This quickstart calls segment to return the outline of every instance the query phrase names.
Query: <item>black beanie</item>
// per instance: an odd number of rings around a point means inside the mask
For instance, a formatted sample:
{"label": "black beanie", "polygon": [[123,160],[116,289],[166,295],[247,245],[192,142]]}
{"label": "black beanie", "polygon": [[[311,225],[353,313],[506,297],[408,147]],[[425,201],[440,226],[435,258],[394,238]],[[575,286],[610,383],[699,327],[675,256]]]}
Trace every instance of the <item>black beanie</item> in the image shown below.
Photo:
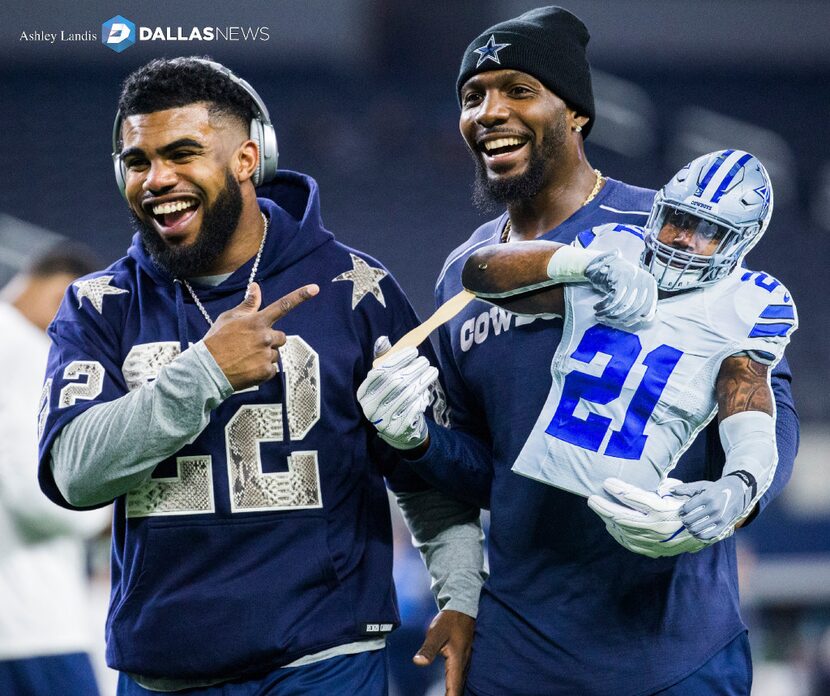
{"label": "black beanie", "polygon": [[470,77],[481,72],[503,69],[515,69],[532,75],[580,114],[591,118],[582,130],[583,139],[587,137],[594,123],[595,111],[590,70],[586,55],[586,46],[590,37],[587,29],[580,19],[561,7],[551,6],[531,10],[515,18],[496,24],[485,31],[468,46],[463,57],[457,82],[457,94],[460,103],[461,88]]}

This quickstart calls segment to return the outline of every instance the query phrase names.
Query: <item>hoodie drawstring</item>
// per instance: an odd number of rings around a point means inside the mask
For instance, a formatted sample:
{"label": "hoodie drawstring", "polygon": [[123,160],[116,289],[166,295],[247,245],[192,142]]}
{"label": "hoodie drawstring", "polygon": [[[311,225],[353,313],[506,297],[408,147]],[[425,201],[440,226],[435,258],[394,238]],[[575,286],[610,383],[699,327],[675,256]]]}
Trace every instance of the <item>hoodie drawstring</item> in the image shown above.
{"label": "hoodie drawstring", "polygon": [[184,352],[189,346],[189,336],[187,328],[187,322],[183,297],[182,284],[179,279],[174,279],[174,283],[176,307],[178,334],[181,352]]}
{"label": "hoodie drawstring", "polygon": [[288,415],[288,398],[287,377],[282,358],[282,352],[278,351],[277,363],[279,379],[282,392],[282,415],[283,437],[288,446],[288,457],[291,457],[291,436]]}

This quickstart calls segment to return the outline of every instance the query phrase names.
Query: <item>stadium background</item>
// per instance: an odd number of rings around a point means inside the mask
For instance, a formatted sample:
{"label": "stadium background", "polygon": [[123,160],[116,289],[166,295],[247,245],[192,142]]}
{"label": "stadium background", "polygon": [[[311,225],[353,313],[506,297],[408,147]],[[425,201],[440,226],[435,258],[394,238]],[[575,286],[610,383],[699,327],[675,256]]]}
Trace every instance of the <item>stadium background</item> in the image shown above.
{"label": "stadium background", "polygon": [[[470,203],[471,163],[458,133],[454,84],[461,55],[468,41],[489,25],[540,4],[524,1],[313,0],[236,2],[218,10],[196,0],[165,4],[93,1],[75,4],[13,1],[0,9],[0,140],[0,282],[5,281],[31,254],[63,237],[87,241],[108,263],[124,253],[130,237],[127,214],[112,177],[110,133],[120,82],[127,73],[154,56],[209,54],[249,80],[268,105],[278,133],[281,166],[312,174],[321,185],[324,221],[340,240],[373,254],[392,270],[423,317],[432,310],[432,284],[446,255],[485,219]],[[598,118],[586,148],[590,161],[608,176],[655,188],[693,156],[722,147],[739,147],[755,153],[769,167],[775,190],[775,212],[768,234],[749,258],[750,265],[779,277],[790,289],[799,307],[800,327],[787,353],[795,374],[794,391],[802,420],[802,443],[793,480],[781,498],[751,527],[741,532],[742,589],[756,660],[755,696],[830,693],[830,480],[826,473],[830,440],[830,303],[826,298],[830,212],[830,58],[825,35],[830,22],[830,2],[761,0],[627,1],[572,0],[565,5],[583,19],[593,35],[590,44]],[[118,54],[100,44],[101,24],[116,14],[149,27],[268,27],[269,41],[143,41]],[[409,550],[401,529],[396,568],[406,628],[394,637],[404,659],[415,650],[431,607],[420,563]],[[22,32],[95,32],[98,41],[45,43],[19,40]],[[428,680],[401,661],[396,665],[399,695],[425,693]]]}

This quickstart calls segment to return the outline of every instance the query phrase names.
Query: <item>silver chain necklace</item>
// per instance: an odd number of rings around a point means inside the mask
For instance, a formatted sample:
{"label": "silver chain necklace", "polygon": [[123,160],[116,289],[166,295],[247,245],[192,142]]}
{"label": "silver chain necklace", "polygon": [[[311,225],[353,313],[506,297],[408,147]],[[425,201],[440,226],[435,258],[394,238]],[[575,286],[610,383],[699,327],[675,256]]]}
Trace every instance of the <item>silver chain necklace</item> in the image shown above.
{"label": "silver chain necklace", "polygon": [[[269,225],[269,220],[260,210],[264,226],[261,242],[257,253],[254,262],[248,282],[248,286],[253,282],[256,275],[265,244]],[[182,282],[190,294],[195,304],[211,328],[214,323],[212,319],[199,299],[196,293],[190,284],[186,279],[182,279]]]}

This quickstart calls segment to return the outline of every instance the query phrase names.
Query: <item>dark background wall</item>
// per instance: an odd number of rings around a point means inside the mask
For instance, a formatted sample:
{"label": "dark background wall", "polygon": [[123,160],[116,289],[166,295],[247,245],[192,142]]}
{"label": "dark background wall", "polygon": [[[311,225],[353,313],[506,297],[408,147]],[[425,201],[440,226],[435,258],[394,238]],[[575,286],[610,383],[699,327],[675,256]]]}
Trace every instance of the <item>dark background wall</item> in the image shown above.
{"label": "dark background wall", "polygon": [[[422,0],[262,0],[211,5],[200,0],[166,3],[92,1],[80,3],[5,0],[0,15],[0,282],[57,234],[90,242],[107,262],[123,255],[130,240],[128,217],[113,180],[110,153],[111,126],[121,79],[153,56],[209,54],[252,82],[269,107],[279,136],[281,167],[307,172],[320,182],[324,220],[341,240],[375,255],[393,271],[423,316],[432,310],[432,285],[446,255],[486,218],[470,204],[471,163],[458,133],[454,85],[460,57],[468,42],[486,27],[536,5],[523,0],[434,1]],[[749,264],[778,276],[790,289],[798,305],[801,324],[787,353],[796,377],[793,387],[804,425],[804,438],[793,481],[783,497],[740,537],[756,571],[742,590],[749,606],[767,614],[753,645],[775,659],[788,656],[783,644],[801,661],[812,643],[793,642],[791,637],[819,635],[830,623],[830,482],[826,465],[830,439],[830,304],[826,298],[830,215],[830,56],[825,35],[830,24],[830,3],[819,0],[628,0],[624,2],[573,0],[566,5],[589,25],[598,119],[587,145],[588,159],[608,176],[656,188],[684,163],[703,152],[737,146],[757,154],[769,167],[775,190],[775,212],[768,234],[749,258]],[[101,23],[118,14],[149,27],[268,27],[269,41],[141,42],[118,54],[100,44]],[[48,43],[21,40],[22,32],[94,33],[97,41]],[[769,693],[791,693],[775,686]]]}
{"label": "dark background wall", "polygon": [[[533,6],[530,2],[425,2],[369,0],[236,3],[215,9],[193,0],[169,5],[91,2],[81,4],[18,2],[4,7],[0,35],[2,170],[0,174],[0,212],[94,244],[108,260],[123,254],[129,238],[126,214],[111,177],[110,130],[120,82],[129,71],[156,55],[208,54],[228,64],[254,84],[271,109],[279,137],[282,167],[308,172],[321,183],[324,219],[341,240],[373,253],[394,271],[422,315],[431,310],[431,286],[446,254],[485,218],[471,206],[469,194],[472,168],[458,132],[454,84],[460,56],[467,43],[487,25]],[[803,417],[814,421],[830,414],[826,341],[830,310],[821,295],[827,249],[830,155],[826,126],[830,108],[830,57],[822,33],[830,23],[830,5],[820,2],[718,1],[603,3],[583,1],[568,5],[589,25],[599,116],[587,148],[591,162],[609,176],[655,188],[688,159],[716,147],[734,146],[752,150],[769,165],[776,191],[775,215],[767,237],[750,258],[751,264],[779,276],[793,291],[803,320],[788,354],[804,378],[795,384]],[[267,26],[271,40],[252,42],[140,42],[118,55],[100,43],[101,23],[118,13],[143,27]],[[46,43],[20,40],[21,31],[97,32],[99,41]]]}

